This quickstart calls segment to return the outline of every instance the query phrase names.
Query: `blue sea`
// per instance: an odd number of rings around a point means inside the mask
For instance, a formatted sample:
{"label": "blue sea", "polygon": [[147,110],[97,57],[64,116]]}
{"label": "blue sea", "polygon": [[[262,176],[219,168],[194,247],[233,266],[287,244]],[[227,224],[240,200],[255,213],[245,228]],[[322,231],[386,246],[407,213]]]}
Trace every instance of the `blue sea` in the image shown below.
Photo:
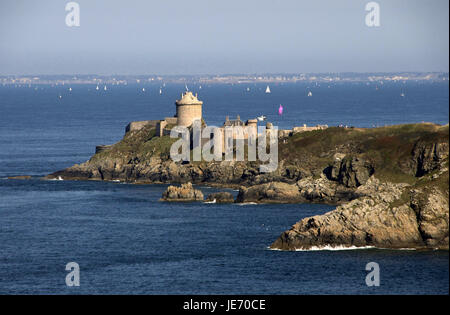
{"label": "blue sea", "polygon": [[[175,108],[174,102],[185,89],[184,85],[166,83],[161,96],[157,84],[117,86],[109,85],[107,90],[96,90],[94,85],[57,86],[44,85],[0,86],[0,294],[449,294],[449,251],[423,251],[368,249],[329,251],[282,252],[269,250],[268,246],[285,230],[302,218],[327,212],[334,208],[328,205],[309,204],[285,205],[226,205],[191,203],[170,204],[157,202],[167,185],[138,185],[108,182],[74,181],[44,181],[39,178],[47,174],[87,160],[94,153],[96,145],[115,143],[121,139],[129,121],[157,119],[173,116]],[[239,114],[242,120],[264,115],[282,130],[305,124],[310,125],[323,124],[368,127],[420,122],[449,123],[449,86],[446,82],[331,83],[298,83],[270,84],[272,94],[264,94],[266,84],[195,84],[187,86],[204,102],[204,118],[209,125],[221,125],[228,114],[231,119]],[[71,261],[80,265],[80,287],[66,287],[66,265]],[[371,261],[380,265],[380,287],[367,287],[365,266]],[[32,180],[7,180],[8,176],[33,175]],[[205,194],[218,190],[200,186]],[[279,104],[284,106],[284,115],[278,116]]]}

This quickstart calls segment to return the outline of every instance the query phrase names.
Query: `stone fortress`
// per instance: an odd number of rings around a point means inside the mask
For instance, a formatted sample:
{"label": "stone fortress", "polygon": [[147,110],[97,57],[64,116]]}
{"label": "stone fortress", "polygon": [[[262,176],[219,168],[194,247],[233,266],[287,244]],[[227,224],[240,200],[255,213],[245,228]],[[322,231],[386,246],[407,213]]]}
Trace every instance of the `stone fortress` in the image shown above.
{"label": "stone fortress", "polygon": [[[202,110],[203,102],[199,100],[197,94],[194,95],[191,91],[187,91],[181,94],[181,98],[175,102],[176,108],[176,114],[172,117],[167,117],[161,120],[151,120],[130,122],[126,128],[126,132],[141,130],[145,126],[150,125],[156,128],[156,135],[160,137],[166,135],[170,135],[170,130],[175,126],[191,127],[195,120],[200,120],[203,124]],[[326,125],[308,126],[305,124],[302,126],[287,130],[279,130],[278,133],[280,138],[288,137],[299,132],[327,129],[329,127]],[[248,126],[257,129],[258,123],[258,119],[249,119],[245,122],[241,120],[239,114],[235,120],[230,120],[228,116],[226,118],[222,128],[229,126]],[[266,128],[270,130],[274,127],[271,122],[266,122]]]}
{"label": "stone fortress", "polygon": [[[181,98],[175,102],[176,108],[176,114],[172,117],[167,117],[161,120],[151,120],[130,122],[126,127],[125,133],[139,130],[148,125],[156,129],[156,136],[160,137],[170,135],[171,129],[176,126],[191,127],[195,120],[200,120],[203,126],[207,125],[203,122],[202,111],[203,102],[199,100],[197,94],[194,95],[191,91],[187,91],[181,94]],[[278,138],[283,142],[287,141],[287,138],[297,133],[316,130],[322,130],[329,127],[325,125],[307,126],[305,123],[303,126],[295,127],[292,129],[282,130],[278,130]],[[225,134],[224,131],[225,127],[231,126],[254,127],[257,133],[258,119],[249,119],[245,122],[241,120],[239,114],[235,120],[230,120],[228,116],[225,119],[224,125],[220,127],[223,138]],[[96,147],[96,153],[98,153],[109,149],[112,145],[100,145]],[[273,123],[267,122],[266,123],[267,132],[270,133],[273,127]],[[222,140],[222,150],[224,153],[225,144]],[[248,134],[244,134],[244,140],[248,140]],[[234,140],[237,135],[233,135]]]}

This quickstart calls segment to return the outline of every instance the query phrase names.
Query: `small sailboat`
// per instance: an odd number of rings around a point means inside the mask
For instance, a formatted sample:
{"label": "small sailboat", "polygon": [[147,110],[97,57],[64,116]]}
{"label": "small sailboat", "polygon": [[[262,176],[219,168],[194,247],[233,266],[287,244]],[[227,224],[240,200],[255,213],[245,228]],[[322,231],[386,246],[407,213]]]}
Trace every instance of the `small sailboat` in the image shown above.
{"label": "small sailboat", "polygon": [[313,96],[312,95],[312,92],[310,90],[307,95],[309,97]]}
{"label": "small sailboat", "polygon": [[265,93],[267,94],[270,94],[271,92],[269,85],[266,87]]}
{"label": "small sailboat", "polygon": [[284,111],[283,105],[282,107],[281,103],[278,109],[278,114],[281,115],[283,114],[283,109]]}
{"label": "small sailboat", "polygon": [[248,86],[246,90],[247,90],[248,93],[250,90],[250,88]]}
{"label": "small sailboat", "polygon": [[162,95],[162,89],[160,87],[159,91],[159,95]]}
{"label": "small sailboat", "polygon": [[69,91],[72,91],[72,88],[70,86]]}
{"label": "small sailboat", "polygon": [[99,90],[99,86],[97,84],[96,88],[97,92]]}
{"label": "small sailboat", "polygon": [[142,92],[145,92],[145,88],[142,88]]}
{"label": "small sailboat", "polygon": [[104,89],[105,92],[107,90],[107,86],[105,84]]}
{"label": "small sailboat", "polygon": [[260,116],[258,116],[257,119],[259,121],[264,121],[268,118],[266,116],[262,115]]}
{"label": "small sailboat", "polygon": [[403,93],[400,94],[401,97],[405,97],[405,94]]}

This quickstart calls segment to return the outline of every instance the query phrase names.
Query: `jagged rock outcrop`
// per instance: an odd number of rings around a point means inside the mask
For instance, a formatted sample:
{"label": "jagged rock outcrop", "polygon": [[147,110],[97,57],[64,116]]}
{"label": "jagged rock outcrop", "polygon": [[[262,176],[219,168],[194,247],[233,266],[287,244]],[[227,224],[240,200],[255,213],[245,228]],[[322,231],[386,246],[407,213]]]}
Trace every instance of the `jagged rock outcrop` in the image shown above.
{"label": "jagged rock outcrop", "polygon": [[224,203],[232,203],[234,202],[234,198],[232,194],[229,192],[216,192],[218,193],[214,193],[210,194],[207,196],[205,201],[207,202]]}
{"label": "jagged rock outcrop", "polygon": [[321,178],[317,179],[310,177],[302,179],[293,184],[281,182],[274,182],[263,184],[255,185],[248,187],[241,187],[237,197],[236,202],[243,203],[247,202],[270,203],[270,202],[285,203],[312,202],[337,204],[357,198],[359,195],[354,190],[341,185],[322,176]]}
{"label": "jagged rock outcrop", "polygon": [[330,246],[330,247],[373,246],[381,248],[443,248],[448,249],[448,226],[449,222],[448,209],[449,205],[448,198],[442,191],[434,190],[428,192],[411,190],[411,197],[399,202],[400,197],[409,189],[409,185],[403,184],[382,183],[372,176],[365,185],[360,186],[357,190],[363,196],[338,207],[334,210],[323,215],[306,218],[297,223],[289,230],[283,233],[270,247],[274,249],[291,250]]}
{"label": "jagged rock outcrop", "polygon": [[417,217],[418,227],[419,232],[423,241],[427,247],[436,248],[448,248],[449,244],[449,206],[448,195],[446,196],[437,190],[429,192],[419,189],[410,191],[410,207],[414,210]]}
{"label": "jagged rock outcrop", "polygon": [[194,189],[192,183],[187,183],[180,186],[181,187],[175,186],[169,186],[166,191],[162,195],[161,201],[203,201],[204,197],[203,193],[199,190]]}

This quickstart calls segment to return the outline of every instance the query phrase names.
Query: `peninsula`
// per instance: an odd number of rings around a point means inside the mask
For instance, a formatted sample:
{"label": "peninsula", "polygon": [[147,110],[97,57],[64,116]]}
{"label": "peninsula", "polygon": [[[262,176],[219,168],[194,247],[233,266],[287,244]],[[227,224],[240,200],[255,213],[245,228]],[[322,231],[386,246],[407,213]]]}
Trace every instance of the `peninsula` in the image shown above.
{"label": "peninsula", "polygon": [[[271,245],[271,249],[296,250],[327,246],[334,247],[370,246],[382,248],[412,248],[449,249],[449,127],[428,123],[389,126],[378,128],[354,128],[319,126],[315,127],[300,127],[278,132],[279,165],[275,172],[261,173],[258,162],[238,161],[209,162],[205,161],[175,162],[170,159],[170,148],[176,139],[169,138],[170,129],[181,122],[185,126],[189,126],[194,119],[202,119],[201,110],[202,103],[192,94],[185,93],[177,103],[177,114],[173,117],[157,120],[130,123],[122,140],[115,144],[97,147],[97,152],[88,161],[48,175],[46,179],[61,178],[67,180],[116,180],[133,183],[188,183],[240,188],[235,202],[280,203],[298,203],[311,202],[337,205],[336,209],[323,215],[305,218],[280,235]],[[225,120],[224,125],[236,124],[251,125],[258,123],[252,119],[242,121]],[[200,192],[195,192],[191,199],[199,201]],[[172,189],[170,196],[177,196],[177,190]]]}

